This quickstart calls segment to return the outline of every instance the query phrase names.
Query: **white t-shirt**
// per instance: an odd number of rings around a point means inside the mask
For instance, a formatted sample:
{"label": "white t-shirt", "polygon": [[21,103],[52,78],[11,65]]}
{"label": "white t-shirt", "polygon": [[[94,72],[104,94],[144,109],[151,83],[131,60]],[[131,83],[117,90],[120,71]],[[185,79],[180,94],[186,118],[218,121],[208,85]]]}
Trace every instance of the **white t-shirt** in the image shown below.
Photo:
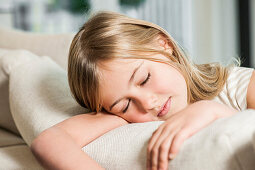
{"label": "white t-shirt", "polygon": [[253,68],[237,67],[233,67],[230,71],[230,73],[225,84],[223,90],[219,93],[220,94],[213,99],[213,100],[227,105],[236,109],[240,111],[243,110],[247,109],[247,103],[246,99],[248,86],[252,75],[252,73],[254,70]]}

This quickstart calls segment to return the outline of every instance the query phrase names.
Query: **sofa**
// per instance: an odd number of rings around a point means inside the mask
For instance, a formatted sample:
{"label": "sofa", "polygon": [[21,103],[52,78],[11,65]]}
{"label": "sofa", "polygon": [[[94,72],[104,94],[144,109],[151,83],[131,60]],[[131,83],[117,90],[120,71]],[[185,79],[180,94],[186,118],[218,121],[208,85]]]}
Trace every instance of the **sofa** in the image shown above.
{"label": "sofa", "polygon": [[[32,33],[15,30],[0,28],[0,142],[0,170],[38,170],[43,168],[37,161],[30,150],[29,146],[35,137],[44,130],[68,118],[77,114],[85,114],[90,111],[78,105],[73,98],[70,92],[67,79],[67,67],[68,49],[74,34],[54,34]],[[255,170],[255,111],[251,109],[240,112],[231,117],[219,119],[197,133],[184,142],[178,154],[175,159],[169,161],[169,169],[174,170]],[[153,122],[128,124],[112,130],[93,141],[81,149],[94,159],[103,167],[110,170],[141,170],[146,169],[146,150],[147,144],[152,134],[163,121],[157,121]]]}

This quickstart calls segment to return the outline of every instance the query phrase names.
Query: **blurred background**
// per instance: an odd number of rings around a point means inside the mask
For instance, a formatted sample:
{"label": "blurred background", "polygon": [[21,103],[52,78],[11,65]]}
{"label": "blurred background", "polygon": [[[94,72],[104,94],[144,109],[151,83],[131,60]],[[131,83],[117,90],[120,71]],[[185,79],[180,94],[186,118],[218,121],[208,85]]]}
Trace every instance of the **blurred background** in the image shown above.
{"label": "blurred background", "polygon": [[158,24],[170,33],[175,40],[187,51],[196,63],[219,62],[227,65],[234,57],[241,57],[243,63],[242,66],[251,67],[255,67],[255,50],[254,46],[255,42],[255,0],[0,0],[0,27],[6,27],[12,29],[18,29],[31,32],[48,33],[75,33],[93,13],[102,10],[114,11],[128,15],[128,16],[145,20]]}

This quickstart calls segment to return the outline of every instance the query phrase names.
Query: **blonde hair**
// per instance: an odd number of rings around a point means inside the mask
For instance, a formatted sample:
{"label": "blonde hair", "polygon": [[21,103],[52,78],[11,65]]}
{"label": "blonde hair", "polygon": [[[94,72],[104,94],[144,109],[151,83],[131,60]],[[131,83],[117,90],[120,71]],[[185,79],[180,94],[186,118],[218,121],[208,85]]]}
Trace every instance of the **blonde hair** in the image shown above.
{"label": "blonde hair", "polygon": [[[100,78],[99,65],[104,62],[119,58],[128,58],[147,59],[157,62],[161,62],[169,64],[179,70],[185,78],[187,84],[188,98],[188,103],[192,103],[200,100],[211,99],[218,95],[225,83],[228,76],[228,69],[231,67],[224,67],[217,63],[205,64],[198,65],[193,63],[181,47],[164,29],[155,24],[141,20],[131,18],[117,13],[109,12],[99,12],[88,20],[81,28],[72,41],[69,52],[68,65],[68,79],[70,88],[73,96],[80,105],[94,111],[98,112],[102,109],[101,105],[102,101],[100,93]],[[151,48],[151,45],[159,35],[163,35],[168,40],[170,45],[173,49],[173,53],[169,54],[163,50],[159,50]],[[164,55],[169,58],[169,62],[164,61],[148,56],[159,53]]]}

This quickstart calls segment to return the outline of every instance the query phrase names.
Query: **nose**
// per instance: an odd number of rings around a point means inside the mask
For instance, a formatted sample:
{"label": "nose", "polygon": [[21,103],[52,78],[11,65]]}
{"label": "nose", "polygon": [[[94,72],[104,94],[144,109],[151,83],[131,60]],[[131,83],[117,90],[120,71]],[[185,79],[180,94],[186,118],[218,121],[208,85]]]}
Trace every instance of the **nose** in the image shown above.
{"label": "nose", "polygon": [[138,100],[142,109],[146,112],[152,111],[153,110],[157,111],[159,108],[158,103],[158,99],[157,95],[153,93],[146,92],[142,94],[141,93],[138,97]]}

